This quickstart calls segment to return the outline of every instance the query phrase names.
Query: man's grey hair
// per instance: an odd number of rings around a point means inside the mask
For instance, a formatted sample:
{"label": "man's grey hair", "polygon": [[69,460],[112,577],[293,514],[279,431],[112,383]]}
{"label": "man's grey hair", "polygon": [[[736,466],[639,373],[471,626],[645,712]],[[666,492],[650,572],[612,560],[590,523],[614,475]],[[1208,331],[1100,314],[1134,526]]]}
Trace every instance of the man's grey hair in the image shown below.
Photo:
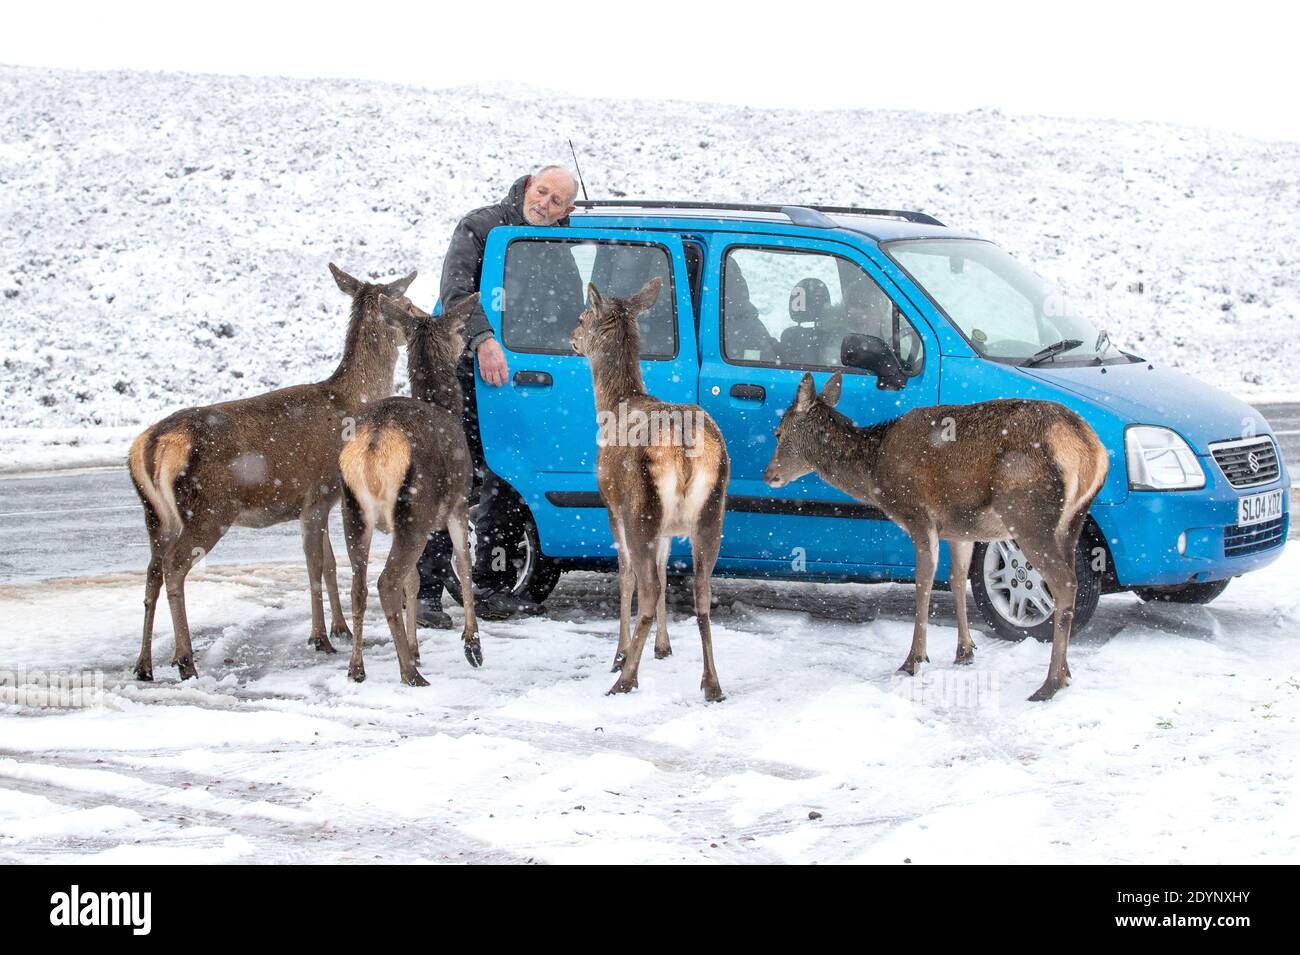
{"label": "man's grey hair", "polygon": [[580,187],[577,177],[567,168],[561,165],[551,164],[538,169],[534,174],[534,178],[542,176],[551,171],[559,171],[565,173],[570,179],[572,183],[572,195],[570,201],[576,200]]}

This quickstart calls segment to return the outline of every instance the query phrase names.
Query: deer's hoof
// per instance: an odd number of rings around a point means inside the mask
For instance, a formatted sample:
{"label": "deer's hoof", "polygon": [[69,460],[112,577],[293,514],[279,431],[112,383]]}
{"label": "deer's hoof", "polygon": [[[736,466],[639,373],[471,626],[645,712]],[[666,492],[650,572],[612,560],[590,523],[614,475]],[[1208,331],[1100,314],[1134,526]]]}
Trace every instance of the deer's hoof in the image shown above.
{"label": "deer's hoof", "polygon": [[330,635],[330,640],[339,640],[351,644],[353,635],[349,627],[344,622],[339,622],[332,625]]}
{"label": "deer's hoof", "polygon": [[176,662],[181,680],[184,680],[197,677],[197,670],[191,658],[187,656],[179,658]]}
{"label": "deer's hoof", "polygon": [[621,672],[624,664],[626,662],[627,656],[625,652],[620,650],[616,653],[612,667],[610,672]]}
{"label": "deer's hoof", "polygon": [[958,649],[954,663],[958,665],[968,665],[973,663],[975,658],[975,646]]}
{"label": "deer's hoof", "polygon": [[403,676],[403,683],[408,686],[415,687],[424,687],[429,685],[428,681],[416,670],[412,669],[409,674]]}
{"label": "deer's hoof", "polygon": [[702,684],[705,698],[707,702],[723,702],[726,698],[721,689],[720,685],[716,684],[710,685]]}
{"label": "deer's hoof", "polygon": [[479,638],[474,637],[464,640],[464,651],[466,658],[472,667],[476,668],[482,665],[483,661],[483,655]]}
{"label": "deer's hoof", "polygon": [[655,652],[655,658],[661,660],[670,657],[672,654],[672,650],[670,646],[665,647],[661,649],[656,645]]}
{"label": "deer's hoof", "polygon": [[638,681],[634,678],[630,680],[621,677],[611,688],[606,695],[624,694],[629,693],[638,686]]}
{"label": "deer's hoof", "polygon": [[1068,679],[1054,679],[1049,677],[1042,686],[1027,699],[1033,702],[1044,702],[1052,699],[1057,691],[1068,684]]}
{"label": "deer's hoof", "polygon": [[905,673],[910,676],[915,676],[921,662],[929,663],[928,656],[909,656],[899,668],[898,672]]}
{"label": "deer's hoof", "polygon": [[348,676],[351,681],[358,683],[364,682],[366,678],[366,674],[363,663],[362,664],[350,665],[348,671]]}
{"label": "deer's hoof", "polygon": [[147,682],[152,682],[154,678],[151,664],[147,665],[138,663],[133,671],[135,678],[140,681]]}
{"label": "deer's hoof", "polygon": [[327,636],[321,635],[310,638],[309,642],[317,652],[321,652],[331,654],[337,652]]}

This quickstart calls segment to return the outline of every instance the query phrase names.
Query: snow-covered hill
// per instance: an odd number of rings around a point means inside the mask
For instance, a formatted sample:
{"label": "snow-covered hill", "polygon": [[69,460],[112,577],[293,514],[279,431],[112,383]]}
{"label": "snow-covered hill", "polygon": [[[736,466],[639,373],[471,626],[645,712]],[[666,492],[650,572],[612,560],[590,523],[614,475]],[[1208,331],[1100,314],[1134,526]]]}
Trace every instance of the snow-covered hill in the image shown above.
{"label": "snow-covered hill", "polygon": [[1300,394],[1300,367],[1288,354],[1300,325],[1300,144],[1264,144],[1233,135],[1160,125],[1006,116],[991,110],[958,115],[874,111],[794,112],[679,103],[573,99],[489,86],[440,92],[373,83],[131,73],[89,73],[0,67],[0,428],[134,426],[179,406],[240,396],[324,375],[340,351],[347,304],[326,273],[327,262],[376,276],[421,270],[414,296],[431,303],[445,243],[459,214],[502,195],[513,178],[540,162],[564,160],[568,136],[578,143],[592,195],[863,204],[920,209],[999,242],[1078,296],[1092,296],[1117,342],[1243,395]]}

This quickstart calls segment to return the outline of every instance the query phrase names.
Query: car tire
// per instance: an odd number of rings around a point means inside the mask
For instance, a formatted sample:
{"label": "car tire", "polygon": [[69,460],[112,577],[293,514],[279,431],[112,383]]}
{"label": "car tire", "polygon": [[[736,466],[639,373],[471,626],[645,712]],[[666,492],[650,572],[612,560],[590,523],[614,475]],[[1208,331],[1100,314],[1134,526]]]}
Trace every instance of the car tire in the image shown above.
{"label": "car tire", "polygon": [[1134,592],[1145,602],[1167,602],[1183,604],[1209,604],[1224,592],[1230,582],[1230,578],[1218,581],[1194,582],[1179,585],[1144,587],[1135,588]]}
{"label": "car tire", "polygon": [[[1049,643],[1054,636],[1054,603],[1047,589],[1013,540],[975,544],[969,578],[976,605],[995,637],[1017,642],[1030,637]],[[1076,573],[1078,588],[1071,636],[1081,632],[1089,623],[1097,607],[1102,589],[1102,574],[1094,569],[1091,549],[1085,535],[1080,537],[1076,550]],[[1013,579],[1016,585],[1008,586],[1004,583]],[[1005,571],[1012,564],[1010,575]]]}
{"label": "car tire", "polygon": [[[521,509],[516,519],[507,524],[504,531],[507,551],[504,568],[494,571],[490,569],[486,574],[479,568],[476,574],[476,593],[496,593],[526,599],[539,604],[547,599],[558,582],[562,572],[556,562],[542,554],[537,530],[532,517]],[[463,605],[461,583],[452,557],[444,579],[447,591],[456,602]],[[470,533],[471,556],[476,553],[474,528],[471,524]]]}

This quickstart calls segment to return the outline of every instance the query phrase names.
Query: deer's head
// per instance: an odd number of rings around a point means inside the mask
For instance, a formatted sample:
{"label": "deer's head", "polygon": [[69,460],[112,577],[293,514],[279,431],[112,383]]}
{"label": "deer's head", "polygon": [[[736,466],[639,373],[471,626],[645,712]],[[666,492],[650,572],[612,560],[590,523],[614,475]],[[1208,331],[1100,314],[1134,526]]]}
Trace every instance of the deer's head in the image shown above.
{"label": "deer's head", "polygon": [[464,349],[463,329],[465,321],[479,303],[480,293],[475,293],[451,308],[441,316],[435,317],[418,308],[405,297],[394,298],[382,293],[379,298],[380,316],[403,335],[408,349],[408,366],[421,362],[441,368],[455,367]]}
{"label": "deer's head", "polygon": [[372,290],[377,294],[383,294],[393,298],[402,298],[419,273],[413,272],[398,280],[388,283],[366,283],[357,279],[330,263],[328,267],[340,290],[355,300],[357,298]]}
{"label": "deer's head", "polygon": [[[634,346],[639,345],[639,329],[637,318],[639,314],[654,305],[662,286],[662,280],[656,277],[651,279],[634,295],[626,299],[603,296],[593,282],[588,285],[588,304],[570,335],[570,343],[576,353],[591,358],[600,354],[604,343],[631,339]],[[639,347],[632,347],[634,357],[639,351]]]}
{"label": "deer's head", "polygon": [[826,421],[841,397],[842,373],[836,372],[827,383],[820,396],[816,393],[814,379],[809,372],[803,376],[791,405],[784,414],[775,432],[777,446],[764,474],[764,481],[770,487],[779,488],[815,470],[811,460],[811,449],[823,439]]}
{"label": "deer's head", "polygon": [[400,342],[395,329],[380,315],[379,304],[380,295],[403,300],[406,291],[418,274],[413,272],[402,278],[389,283],[366,283],[352,276],[330,263],[329,269],[341,291],[353,300],[353,324],[358,325],[355,331],[363,333],[361,340],[382,343],[395,349]]}

